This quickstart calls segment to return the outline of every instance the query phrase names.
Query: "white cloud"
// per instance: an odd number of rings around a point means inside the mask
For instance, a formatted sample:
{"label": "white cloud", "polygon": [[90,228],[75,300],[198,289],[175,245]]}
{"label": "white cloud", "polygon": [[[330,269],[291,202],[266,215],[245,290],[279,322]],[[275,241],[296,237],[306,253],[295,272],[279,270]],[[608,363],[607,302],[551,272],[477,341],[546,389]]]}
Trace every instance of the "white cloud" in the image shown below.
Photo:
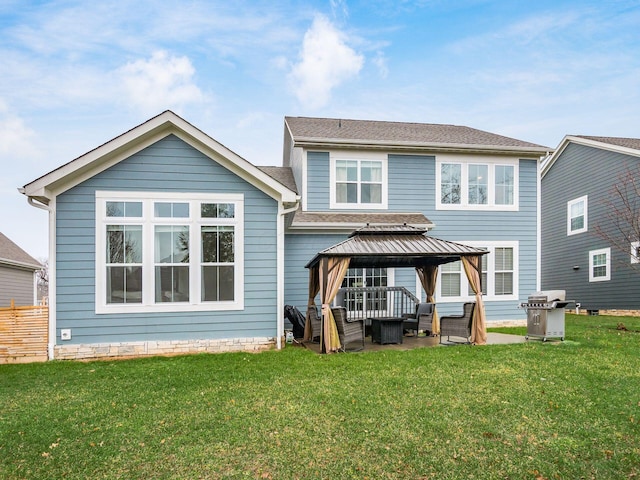
{"label": "white cloud", "polygon": [[193,80],[195,69],[187,56],[171,56],[164,51],[156,51],[150,59],[131,62],[118,70],[129,102],[149,113],[156,113],[161,110],[170,109],[180,110],[184,106],[205,100],[205,96]]}
{"label": "white cloud", "polygon": [[0,155],[7,158],[10,161],[20,158],[27,158],[33,155],[37,151],[33,145],[33,140],[35,136],[34,132],[26,126],[23,120],[18,116],[10,112],[4,101],[0,98]]}
{"label": "white cloud", "polygon": [[348,8],[345,0],[330,0],[330,4],[332,12],[334,17],[341,16],[348,19],[349,13]]}
{"label": "white cloud", "polygon": [[377,51],[375,56],[372,61],[377,68],[382,79],[386,79],[389,72],[387,64],[387,59],[382,51]]}
{"label": "white cloud", "polygon": [[347,45],[346,35],[334,27],[327,18],[317,14],[311,27],[305,34],[299,62],[293,66],[289,76],[290,83],[297,98],[303,103],[313,108],[321,107],[327,104],[333,89],[348,79],[357,75],[363,66],[364,58]]}

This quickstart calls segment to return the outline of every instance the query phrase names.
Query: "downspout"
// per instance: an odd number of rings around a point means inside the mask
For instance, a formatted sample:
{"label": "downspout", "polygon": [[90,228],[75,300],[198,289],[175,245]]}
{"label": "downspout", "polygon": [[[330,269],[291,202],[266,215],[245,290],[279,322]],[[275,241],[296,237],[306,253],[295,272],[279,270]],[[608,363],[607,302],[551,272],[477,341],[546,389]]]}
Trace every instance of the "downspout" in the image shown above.
{"label": "downspout", "polygon": [[278,350],[282,349],[282,338],[284,335],[284,274],[285,264],[284,260],[285,254],[284,236],[285,226],[285,216],[297,210],[299,206],[300,199],[298,197],[293,207],[285,208],[282,202],[278,203],[277,241],[277,323],[276,346]]}
{"label": "downspout", "polygon": [[541,206],[542,195],[541,188],[541,178],[542,164],[544,160],[549,158],[549,151],[545,157],[541,157],[537,163],[537,174],[536,178],[537,182],[537,216],[536,220],[537,224],[536,232],[537,238],[536,237],[537,248],[536,254],[537,258],[536,267],[536,291],[541,291],[541,264],[542,260],[541,256],[542,248],[541,241],[542,241]]}
{"label": "downspout", "polygon": [[[31,197],[27,197],[28,204],[34,207],[48,212],[48,229],[49,233],[48,238],[48,244],[49,258],[48,258],[49,298],[48,305],[49,311],[48,334],[48,345],[47,347],[49,360],[54,360],[54,351],[56,335],[56,263],[55,240],[55,236],[52,237],[51,232],[55,232],[55,199],[48,205],[43,204]],[[18,191],[23,194],[25,194],[24,188],[19,188]]]}

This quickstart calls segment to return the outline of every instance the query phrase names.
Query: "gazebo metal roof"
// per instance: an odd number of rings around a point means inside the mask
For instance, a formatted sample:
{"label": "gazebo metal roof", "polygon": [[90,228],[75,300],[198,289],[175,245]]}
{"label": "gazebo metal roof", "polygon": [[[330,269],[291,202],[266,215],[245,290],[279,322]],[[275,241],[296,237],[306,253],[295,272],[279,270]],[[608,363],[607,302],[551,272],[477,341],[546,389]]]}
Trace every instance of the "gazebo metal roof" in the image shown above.
{"label": "gazebo metal roof", "polygon": [[427,230],[407,225],[383,226],[367,226],[355,231],[345,240],[333,246],[319,252],[305,267],[310,268],[314,266],[324,257],[351,257],[349,266],[353,268],[364,267],[417,267],[429,265],[440,265],[458,260],[464,256],[475,256],[487,254],[487,250],[440,239],[426,235]]}

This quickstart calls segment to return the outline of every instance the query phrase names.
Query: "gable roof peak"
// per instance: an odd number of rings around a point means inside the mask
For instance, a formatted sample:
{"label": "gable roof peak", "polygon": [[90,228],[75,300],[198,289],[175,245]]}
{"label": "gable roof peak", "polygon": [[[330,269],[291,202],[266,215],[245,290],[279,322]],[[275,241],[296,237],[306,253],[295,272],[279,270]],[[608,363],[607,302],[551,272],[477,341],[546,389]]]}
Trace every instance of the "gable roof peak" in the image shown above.
{"label": "gable roof peak", "polygon": [[269,195],[286,203],[295,203],[299,200],[297,193],[274,177],[266,173],[169,109],[157,115],[63,165],[27,184],[19,191],[45,205],[55,196],[121,161],[135,153],[170,135],[174,135]]}

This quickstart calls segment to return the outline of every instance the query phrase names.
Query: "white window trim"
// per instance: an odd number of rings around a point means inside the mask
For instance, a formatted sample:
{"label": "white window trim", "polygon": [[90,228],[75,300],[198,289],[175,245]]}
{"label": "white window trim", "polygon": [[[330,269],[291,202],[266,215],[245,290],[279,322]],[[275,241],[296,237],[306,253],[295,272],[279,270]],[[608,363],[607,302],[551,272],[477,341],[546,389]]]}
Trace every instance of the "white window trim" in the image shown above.
{"label": "white window trim", "polygon": [[[439,154],[436,158],[436,177],[435,181],[436,191],[436,210],[508,211],[519,211],[519,159],[509,160],[478,157],[463,156],[447,154]],[[461,164],[461,204],[441,204],[441,164]],[[469,204],[468,198],[469,184],[469,165],[488,165],[488,200],[487,204]],[[514,203],[511,205],[495,204],[495,166],[509,166],[513,167],[514,173],[514,182],[513,189]]]}
{"label": "white window trim", "polygon": [[[611,279],[611,248],[605,248],[601,249],[589,251],[589,282],[593,282],[608,281]],[[602,277],[594,277],[593,272],[594,267],[593,260],[594,256],[604,254],[606,255],[606,275]]]}
{"label": "white window trim", "polygon": [[[95,314],[140,313],[199,311],[228,311],[244,309],[244,198],[243,194],[133,192],[95,191],[96,209],[95,234],[96,239],[95,268]],[[202,302],[201,297],[200,255],[190,255],[189,302],[169,303],[155,303],[154,282],[149,280],[154,278],[153,272],[154,262],[154,226],[165,224],[185,224],[190,226],[190,252],[200,252],[201,241],[200,226],[209,223],[206,219],[200,219],[199,206],[203,201],[211,203],[235,203],[235,219],[215,219],[216,224],[234,225],[235,244],[234,257],[235,272],[234,301]],[[106,224],[139,224],[143,225],[143,276],[143,302],[139,304],[106,304]],[[143,218],[106,217],[106,201],[143,201]],[[155,201],[190,202],[190,218],[154,218],[153,205]]]}
{"label": "white window trim", "polygon": [[630,253],[630,263],[632,264],[636,264],[640,263],[640,257],[638,254],[638,250],[640,247],[640,241],[635,241],[637,242],[631,242]]}
{"label": "white window trim", "polygon": [[[580,197],[567,202],[567,234],[568,236],[577,234],[585,232],[588,230],[588,195]],[[583,228],[578,229],[574,230],[571,229],[571,210],[572,206],[579,203],[584,203],[584,224]]]}
{"label": "white window trim", "polygon": [[[519,297],[519,241],[459,241],[464,244],[475,247],[484,247],[492,252],[482,257],[483,266],[486,265],[487,277],[487,283],[486,287],[487,295],[483,295],[483,301],[517,301]],[[513,248],[513,293],[509,295],[495,295],[495,256],[493,253],[496,248]],[[473,301],[476,298],[469,284],[463,268],[461,266],[461,285],[460,289],[461,295],[458,297],[449,296],[443,297],[440,290],[441,282],[441,272],[439,268],[435,294],[437,303],[448,303]]]}
{"label": "white window trim", "polygon": [[[330,209],[368,210],[382,210],[388,208],[388,157],[385,153],[373,152],[331,151],[330,156]],[[356,203],[336,203],[336,160],[375,161],[381,162],[382,168],[382,187],[381,198],[382,202],[379,204],[366,203],[368,204]]]}

